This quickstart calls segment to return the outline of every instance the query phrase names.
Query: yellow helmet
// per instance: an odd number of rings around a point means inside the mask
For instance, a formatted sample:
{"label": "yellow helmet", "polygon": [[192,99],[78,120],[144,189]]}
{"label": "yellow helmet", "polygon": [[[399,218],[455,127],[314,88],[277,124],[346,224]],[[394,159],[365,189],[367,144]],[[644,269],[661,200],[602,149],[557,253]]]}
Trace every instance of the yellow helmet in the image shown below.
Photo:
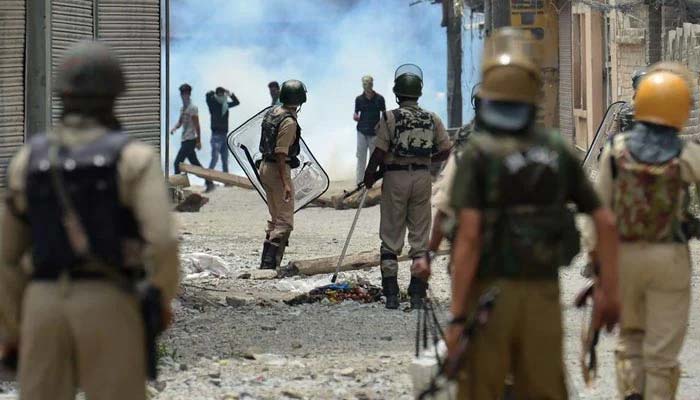
{"label": "yellow helmet", "polygon": [[637,121],[672,127],[678,130],[682,130],[687,122],[693,102],[691,86],[688,79],[690,75],[685,68],[679,64],[673,65],[665,62],[663,66],[652,67],[647,75],[641,80],[636,94],[634,106],[635,110],[635,117]]}
{"label": "yellow helmet", "polygon": [[539,96],[542,79],[538,61],[539,57],[539,45],[532,37],[529,31],[510,27],[506,27],[495,31],[485,42],[482,67],[482,84],[479,91],[479,97],[486,100],[536,104]]}

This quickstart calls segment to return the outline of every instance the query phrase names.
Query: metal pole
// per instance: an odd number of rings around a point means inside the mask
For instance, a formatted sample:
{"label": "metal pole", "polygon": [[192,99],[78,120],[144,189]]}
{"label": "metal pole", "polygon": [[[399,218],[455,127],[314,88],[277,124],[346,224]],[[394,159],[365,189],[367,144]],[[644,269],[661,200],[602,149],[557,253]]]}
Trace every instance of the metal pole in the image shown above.
{"label": "metal pole", "polygon": [[165,0],[165,78],[165,127],[164,131],[165,139],[165,164],[164,169],[166,177],[169,177],[170,155],[170,136],[169,132],[170,126],[170,98],[169,94],[170,84],[170,0]]}

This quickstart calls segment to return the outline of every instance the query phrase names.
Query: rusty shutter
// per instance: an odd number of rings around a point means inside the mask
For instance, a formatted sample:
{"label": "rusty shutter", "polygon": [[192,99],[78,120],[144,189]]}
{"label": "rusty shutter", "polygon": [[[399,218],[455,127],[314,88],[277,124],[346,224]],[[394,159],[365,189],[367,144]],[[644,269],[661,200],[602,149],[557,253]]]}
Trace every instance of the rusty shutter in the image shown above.
{"label": "rusty shutter", "polygon": [[10,159],[22,145],[24,141],[24,65],[25,43],[25,0],[1,0],[0,5],[0,139],[0,188],[5,186],[5,172]]}
{"label": "rusty shutter", "polygon": [[573,82],[572,59],[572,14],[570,1],[559,1],[561,9],[559,16],[559,117],[559,121],[561,133],[573,142],[574,127],[573,126]]}
{"label": "rusty shutter", "polygon": [[108,43],[118,54],[125,69],[127,81],[127,92],[117,100],[117,115],[126,130],[130,135],[156,146],[160,145],[161,129],[161,101],[160,60],[161,43],[160,0],[98,0],[98,38]]}
{"label": "rusty shutter", "polygon": [[[82,40],[93,38],[94,26],[94,5],[92,0],[52,0],[50,10],[50,39],[51,64],[50,66],[52,81],[46,83],[52,88],[55,81],[57,69],[65,53],[73,44]],[[52,93],[51,113],[52,117],[52,122],[55,123],[60,117],[62,110],[61,104],[58,98]]]}

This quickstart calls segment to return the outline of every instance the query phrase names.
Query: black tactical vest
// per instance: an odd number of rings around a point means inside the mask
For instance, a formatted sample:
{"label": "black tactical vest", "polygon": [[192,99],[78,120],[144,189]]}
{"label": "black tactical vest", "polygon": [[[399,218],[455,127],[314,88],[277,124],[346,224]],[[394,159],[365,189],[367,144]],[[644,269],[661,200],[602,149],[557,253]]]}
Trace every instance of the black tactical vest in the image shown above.
{"label": "black tactical vest", "polygon": [[[120,204],[117,165],[124,147],[129,141],[128,135],[121,133],[110,133],[89,144],[73,149],[61,148],[57,157],[66,192],[70,198],[89,239],[91,257],[105,264],[118,269],[124,266],[123,240],[127,238],[139,238],[139,232],[133,213]],[[55,191],[50,168],[49,151],[50,145],[46,134],[31,138],[26,191],[28,203],[27,216],[31,232],[34,273],[34,279],[56,279],[62,271],[77,272],[84,261],[71,248],[62,220],[64,211]]]}
{"label": "black tactical vest", "polygon": [[391,152],[398,157],[431,157],[434,152],[436,147],[435,132],[435,124],[431,113],[424,110],[417,106],[405,106],[391,111],[394,117],[395,123],[395,127],[391,143]]}
{"label": "black tactical vest", "polygon": [[297,124],[296,138],[289,150],[288,157],[288,162],[293,163],[297,158],[300,153],[300,145],[301,129],[296,118],[292,112],[285,110],[285,112],[277,114],[274,113],[277,108],[282,106],[277,106],[270,109],[265,115],[262,124],[262,132],[259,150],[265,160],[271,161],[275,161],[275,149],[277,144],[277,140],[280,124],[287,118],[292,118]]}

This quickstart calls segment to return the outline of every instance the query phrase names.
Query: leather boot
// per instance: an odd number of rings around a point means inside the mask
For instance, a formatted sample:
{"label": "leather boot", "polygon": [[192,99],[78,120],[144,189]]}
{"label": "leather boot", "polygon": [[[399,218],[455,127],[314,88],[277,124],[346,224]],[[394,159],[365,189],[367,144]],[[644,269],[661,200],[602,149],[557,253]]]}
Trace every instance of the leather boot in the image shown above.
{"label": "leather boot", "polygon": [[643,396],[640,394],[633,394],[625,397],[624,400],[643,400]]}
{"label": "leather boot", "polygon": [[427,295],[428,284],[425,280],[412,276],[409,285],[408,289],[408,293],[410,297],[410,303],[412,309],[417,309],[422,308],[423,304],[423,300]]}
{"label": "leather boot", "polygon": [[277,239],[273,239],[273,240],[265,242],[266,248],[263,249],[263,254],[260,269],[276,269],[276,263],[277,255],[279,248],[279,242]]}
{"label": "leather boot", "polygon": [[396,276],[392,277],[383,278],[382,281],[383,292],[386,299],[385,308],[390,309],[398,309],[399,305],[399,288],[397,278]]}
{"label": "leather boot", "polygon": [[278,268],[281,266],[285,251],[285,250],[288,245],[288,237],[284,237],[280,239],[280,242],[279,247],[276,256],[276,267]]}

